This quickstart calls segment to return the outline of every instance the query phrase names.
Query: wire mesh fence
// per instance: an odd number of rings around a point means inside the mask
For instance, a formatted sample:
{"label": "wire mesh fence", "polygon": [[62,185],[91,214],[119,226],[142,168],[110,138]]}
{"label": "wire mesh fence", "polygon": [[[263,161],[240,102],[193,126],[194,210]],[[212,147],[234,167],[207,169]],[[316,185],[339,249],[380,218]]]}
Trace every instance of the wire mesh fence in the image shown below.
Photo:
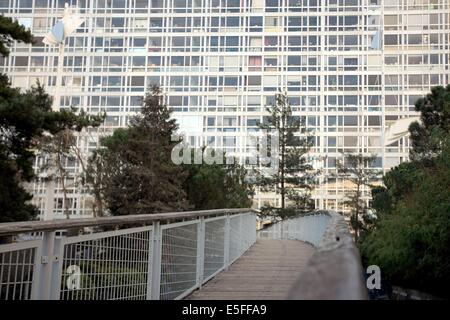
{"label": "wire mesh fence", "polygon": [[256,216],[253,211],[235,214],[218,214],[211,218],[199,217],[185,221],[160,225],[159,221],[144,227],[130,227],[112,231],[105,231],[75,236],[56,236],[55,231],[44,231],[39,239],[0,245],[0,300],[54,299],[67,300],[107,300],[180,299],[187,295],[226,267],[246,251],[256,240]]}
{"label": "wire mesh fence", "polygon": [[167,226],[163,226],[162,237],[161,272],[161,285],[160,298],[163,300],[171,300],[176,298],[188,290],[195,287],[197,283],[197,257],[198,235],[199,222],[187,222],[175,227]]}
{"label": "wire mesh fence", "polygon": [[204,258],[204,271],[203,278],[207,279],[214,274],[220,270],[225,266],[225,233],[226,219],[221,217],[221,218],[205,221],[205,235]]}
{"label": "wire mesh fence", "polygon": [[320,243],[331,218],[328,214],[315,214],[314,215],[310,215],[281,221],[272,225],[266,229],[258,231],[258,238],[279,239],[293,239],[308,242],[317,247]]}
{"label": "wire mesh fence", "polygon": [[65,300],[144,300],[147,296],[149,266],[152,248],[151,249],[152,230],[150,226],[145,228],[120,230],[116,232],[109,232],[63,239],[63,254],[60,299]]}
{"label": "wire mesh fence", "polygon": [[235,259],[239,257],[241,250],[242,246],[242,239],[243,237],[241,233],[241,226],[242,216],[235,216],[230,218],[230,228],[229,251],[229,257],[230,261],[234,261]]}
{"label": "wire mesh fence", "polygon": [[28,242],[0,246],[0,300],[28,300],[32,298],[32,291],[33,281],[35,277],[35,266],[40,243],[39,241],[26,241]]}

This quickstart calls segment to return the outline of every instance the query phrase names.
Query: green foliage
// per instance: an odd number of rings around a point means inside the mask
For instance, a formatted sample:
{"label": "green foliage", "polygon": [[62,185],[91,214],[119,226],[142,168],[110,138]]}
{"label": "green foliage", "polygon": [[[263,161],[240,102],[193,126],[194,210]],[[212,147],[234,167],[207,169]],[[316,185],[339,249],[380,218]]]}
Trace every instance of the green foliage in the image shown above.
{"label": "green foliage", "polygon": [[378,180],[381,174],[378,170],[372,168],[371,166],[374,162],[376,158],[375,156],[367,156],[360,154],[344,154],[344,162],[338,161],[337,164],[337,175],[354,187],[352,188],[346,188],[346,197],[344,203],[346,205],[350,208],[350,222],[355,234],[355,240],[358,241],[361,232],[366,232],[371,227],[372,221],[370,213],[366,204],[367,196],[364,195],[363,188],[371,186],[372,183]]}
{"label": "green foliage", "polygon": [[33,43],[33,38],[31,32],[21,25],[16,21],[13,21],[10,17],[6,17],[0,14],[0,54],[4,56],[8,56],[10,52],[9,47],[12,45],[13,41],[20,41],[26,43]]}
{"label": "green foliage", "polygon": [[412,149],[411,156],[413,160],[426,160],[432,158],[442,150],[442,137],[443,137],[450,132],[450,84],[446,88],[442,87],[436,87],[432,88],[432,92],[425,97],[417,101],[415,105],[416,111],[420,112],[421,123],[415,122],[410,125],[409,130],[411,134]]}
{"label": "green foliage", "polygon": [[[24,182],[30,182],[34,176],[33,162],[38,146],[38,140],[47,134],[55,134],[67,128],[79,128],[84,127],[83,118],[69,110],[58,112],[51,111],[52,100],[39,83],[25,92],[21,92],[18,88],[12,88],[7,75],[0,74],[0,209],[0,222],[20,221],[33,219],[37,213],[37,209],[28,202],[32,197],[24,187]],[[33,41],[31,32],[9,18],[0,15],[0,54],[6,57],[9,53],[9,48],[14,40],[29,43]]]}
{"label": "green foliage", "polygon": [[[118,299],[125,296],[134,296],[138,294],[145,295],[147,287],[147,278],[148,276],[147,269],[143,269],[143,263],[123,262],[108,262],[102,259],[111,259],[106,255],[98,254],[92,257],[86,257],[77,264],[81,271],[80,278],[79,289],[71,289],[63,295],[68,300],[105,300]],[[61,290],[68,290],[67,283],[71,275],[63,272],[61,284]],[[121,254],[116,252],[117,256]],[[120,288],[120,293],[117,289]]]}
{"label": "green foliage", "polygon": [[2,210],[0,217],[0,222],[28,220],[36,216],[37,210],[27,202],[32,197],[24,188],[22,184],[30,181],[34,177],[33,160],[40,145],[39,141],[45,136],[55,134],[69,128],[78,129],[85,125],[87,116],[81,117],[70,110],[56,112],[51,110],[52,100],[40,84],[22,93],[18,88],[12,88],[6,75],[0,75],[0,165],[2,176],[0,189],[5,190],[0,195],[0,206]]}
{"label": "green foliage", "polygon": [[[380,266],[386,276],[396,284],[421,290],[443,296],[448,296],[448,290],[446,286],[450,281],[450,159],[450,147],[436,159],[435,165],[431,167],[422,167],[419,172],[405,170],[401,174],[408,175],[407,179],[397,180],[380,195],[388,199],[393,204],[387,208],[380,206],[376,207],[379,219],[373,231],[364,238],[361,245],[361,252],[366,264],[375,264]],[[410,186],[408,193],[400,194],[391,191],[402,187],[397,182],[408,180],[408,178],[415,181]],[[376,197],[378,201],[380,196],[378,193]],[[398,176],[398,171],[393,174]]]}
{"label": "green foliage", "polygon": [[94,153],[89,164],[87,180],[91,185],[91,191],[95,194],[97,205],[100,200],[105,202],[111,214],[118,215],[141,214],[185,210],[187,206],[186,195],[182,187],[186,175],[182,167],[174,164],[171,160],[171,152],[176,143],[171,138],[177,128],[175,120],[170,118],[170,111],[164,103],[160,88],[153,87],[151,92],[146,95],[141,113],[132,120],[129,127],[116,130],[113,135],[102,139],[103,150],[98,152]]}
{"label": "green foliage", "polygon": [[390,171],[383,178],[384,186],[372,190],[373,206],[377,214],[377,220],[372,231],[363,238],[360,246],[363,259],[366,264],[378,264],[387,278],[396,284],[425,291],[442,296],[449,296],[446,286],[450,281],[450,144],[449,108],[450,86],[445,88],[433,88],[432,93],[417,102],[416,109],[421,112],[421,124],[415,122],[409,127],[413,148],[411,152],[412,162],[403,163]]}
{"label": "green foliage", "polygon": [[0,222],[9,222],[30,220],[36,216],[38,212],[36,208],[28,202],[33,198],[24,188],[21,184],[21,181],[19,177],[18,169],[14,161],[4,157],[4,153],[0,151],[0,206],[1,210],[0,217]]}
{"label": "green foliage", "polygon": [[[0,74],[0,195],[0,206],[1,210],[0,217],[0,222],[7,222],[25,220],[31,219],[37,215],[37,209],[28,203],[32,196],[27,192],[21,184],[22,179],[30,180],[32,176],[31,157],[31,152],[27,149],[31,144],[31,139],[38,130],[39,125],[36,126],[36,119],[21,111],[30,110],[28,103],[30,96],[43,98],[35,91],[21,96],[19,89],[11,88],[7,75]],[[26,30],[16,22],[9,18],[0,15],[0,54],[7,57],[9,53],[9,48],[14,40],[22,41],[26,43],[32,42],[31,32]],[[18,120],[25,117],[27,121],[22,123]],[[39,108],[36,108],[39,113]]]}
{"label": "green foliage", "polygon": [[246,179],[247,170],[242,166],[238,164],[233,164],[229,165],[225,164],[192,164],[184,166],[188,172],[188,176],[184,184],[184,187],[190,203],[192,204],[195,210],[200,210],[226,208],[246,208],[251,207],[252,203],[251,198],[253,194],[253,189]]}
{"label": "green foliage", "polygon": [[270,107],[266,109],[270,114],[266,122],[260,125],[260,129],[267,130],[268,134],[274,133],[276,135],[269,137],[272,139],[278,137],[278,150],[271,150],[271,144],[268,143],[267,148],[272,156],[276,156],[279,160],[278,168],[272,173],[267,173],[264,167],[260,170],[257,170],[257,179],[256,183],[263,192],[275,192],[281,196],[281,207],[266,206],[261,209],[261,216],[267,216],[283,219],[288,218],[294,215],[305,213],[311,211],[314,207],[314,203],[311,199],[310,195],[318,173],[317,171],[313,170],[308,154],[312,146],[312,142],[306,130],[304,123],[300,117],[293,116],[289,100],[285,93],[281,93],[276,95],[275,103]]}
{"label": "green foliage", "polygon": [[417,162],[404,162],[391,170],[383,176],[383,186],[378,186],[372,189],[372,198],[373,196],[372,207],[380,214],[386,214],[391,213],[399,201],[403,201],[408,195],[412,193],[414,188],[418,181],[422,181],[424,173],[420,168],[424,166]]}

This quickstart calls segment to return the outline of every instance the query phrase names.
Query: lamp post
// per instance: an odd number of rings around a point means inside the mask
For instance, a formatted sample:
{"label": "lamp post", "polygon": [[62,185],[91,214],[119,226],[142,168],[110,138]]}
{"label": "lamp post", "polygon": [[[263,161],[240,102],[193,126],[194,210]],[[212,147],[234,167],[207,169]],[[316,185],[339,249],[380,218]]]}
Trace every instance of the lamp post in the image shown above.
{"label": "lamp post", "polygon": [[[58,60],[56,80],[53,93],[54,97],[52,107],[54,111],[58,111],[60,108],[60,90],[62,83],[62,77],[64,62],[64,56],[65,42],[66,38],[72,34],[84,21],[79,15],[73,12],[66,2],[64,10],[64,14],[61,20],[59,20],[45,36],[42,43],[52,46],[58,46]],[[44,215],[43,216],[43,220],[53,220],[53,209],[55,194],[55,187],[53,179],[50,179],[47,183]]]}
{"label": "lamp post", "polygon": [[66,2],[65,6],[63,18],[56,23],[52,28],[50,32],[46,34],[42,42],[51,46],[58,46],[59,50],[57,70],[57,74],[54,92],[54,100],[53,105],[54,109],[58,109],[60,102],[60,90],[62,78],[63,64],[64,57],[65,43],[66,38],[72,34],[84,21],[78,14],[73,12]]}

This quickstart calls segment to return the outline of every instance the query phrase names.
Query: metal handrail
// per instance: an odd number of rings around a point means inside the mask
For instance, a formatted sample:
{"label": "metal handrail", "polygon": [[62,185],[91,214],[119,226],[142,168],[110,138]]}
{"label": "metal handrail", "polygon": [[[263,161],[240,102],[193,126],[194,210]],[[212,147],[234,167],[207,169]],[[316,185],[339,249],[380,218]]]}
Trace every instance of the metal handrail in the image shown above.
{"label": "metal handrail", "polygon": [[332,211],[319,211],[318,214],[327,214],[330,218],[328,224],[316,251],[308,262],[305,269],[300,275],[291,289],[287,297],[288,299],[303,300],[364,300],[368,299],[367,289],[364,283],[363,276],[363,272],[360,255],[352,236],[349,231],[348,224],[342,216]]}
{"label": "metal handrail", "polygon": [[287,299],[302,300],[364,300],[368,298],[363,279],[363,271],[358,250],[349,231],[348,225],[343,216],[331,211],[315,211],[308,214],[288,220],[284,220],[258,232],[259,238],[288,239],[294,239],[309,243],[317,249],[288,293]]}
{"label": "metal handrail", "polygon": [[32,221],[16,222],[0,223],[0,236],[8,236],[22,233],[48,231],[52,231],[70,229],[88,227],[93,227],[119,225],[135,225],[158,222],[165,222],[183,219],[194,219],[202,217],[207,217],[245,213],[252,212],[257,213],[257,210],[246,208],[238,208],[236,209],[219,209],[195,211],[161,213],[117,216],[111,216],[95,218],[62,219],[43,221]]}
{"label": "metal handrail", "polygon": [[[42,232],[41,236],[28,240],[0,245],[0,300],[15,299],[19,300],[38,299],[48,300],[125,299],[181,299],[225,269],[253,245],[256,240],[256,210],[248,209],[219,209],[211,210],[83,219],[21,222],[0,224],[0,235],[13,235],[23,233]],[[57,236],[57,230],[110,225],[123,225],[123,228],[108,231],[101,228],[92,233],[75,235]]]}

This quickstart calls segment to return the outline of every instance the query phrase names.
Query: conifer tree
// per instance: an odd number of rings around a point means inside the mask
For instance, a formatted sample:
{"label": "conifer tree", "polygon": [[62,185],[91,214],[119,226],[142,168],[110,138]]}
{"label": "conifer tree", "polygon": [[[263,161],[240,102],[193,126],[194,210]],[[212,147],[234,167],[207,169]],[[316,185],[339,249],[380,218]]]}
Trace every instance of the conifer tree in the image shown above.
{"label": "conifer tree", "polygon": [[268,206],[262,208],[263,215],[274,216],[282,219],[308,212],[315,207],[311,199],[311,191],[315,183],[315,179],[317,175],[317,171],[313,170],[308,154],[312,146],[312,142],[307,132],[304,121],[298,116],[293,116],[291,106],[286,93],[280,93],[275,96],[275,102],[272,106],[267,108],[269,115],[266,121],[258,126],[262,129],[266,131],[270,139],[274,139],[278,138],[278,145],[277,150],[271,150],[271,143],[268,143],[267,148],[273,158],[274,154],[278,160],[278,169],[267,175],[264,170],[258,170],[256,183],[264,192],[273,191],[280,195],[281,204],[280,207]]}
{"label": "conifer tree", "polygon": [[[66,129],[82,129],[89,121],[88,117],[77,115],[72,110],[52,111],[52,99],[38,82],[36,86],[24,91],[12,87],[7,75],[0,73],[0,209],[0,222],[22,221],[33,219],[38,213],[37,209],[29,202],[33,197],[25,187],[26,183],[31,181],[34,177],[33,163],[39,147],[38,141],[45,136],[54,135]],[[0,54],[5,57],[9,55],[10,47],[14,41],[33,43],[33,38],[31,33],[16,21],[0,15]]]}
{"label": "conifer tree", "polygon": [[177,127],[175,119],[170,119],[171,112],[165,103],[161,90],[157,87],[153,87],[145,96],[141,113],[132,119],[128,127],[116,130],[113,135],[102,139],[103,150],[95,155],[95,163],[93,157],[90,164],[93,175],[87,179],[97,183],[96,189],[102,193],[105,202],[111,214],[116,215],[144,214],[173,211],[180,211],[188,208],[185,191],[183,189],[183,183],[186,177],[183,167],[172,163],[171,154],[173,147],[178,143],[170,138],[175,134]]}

